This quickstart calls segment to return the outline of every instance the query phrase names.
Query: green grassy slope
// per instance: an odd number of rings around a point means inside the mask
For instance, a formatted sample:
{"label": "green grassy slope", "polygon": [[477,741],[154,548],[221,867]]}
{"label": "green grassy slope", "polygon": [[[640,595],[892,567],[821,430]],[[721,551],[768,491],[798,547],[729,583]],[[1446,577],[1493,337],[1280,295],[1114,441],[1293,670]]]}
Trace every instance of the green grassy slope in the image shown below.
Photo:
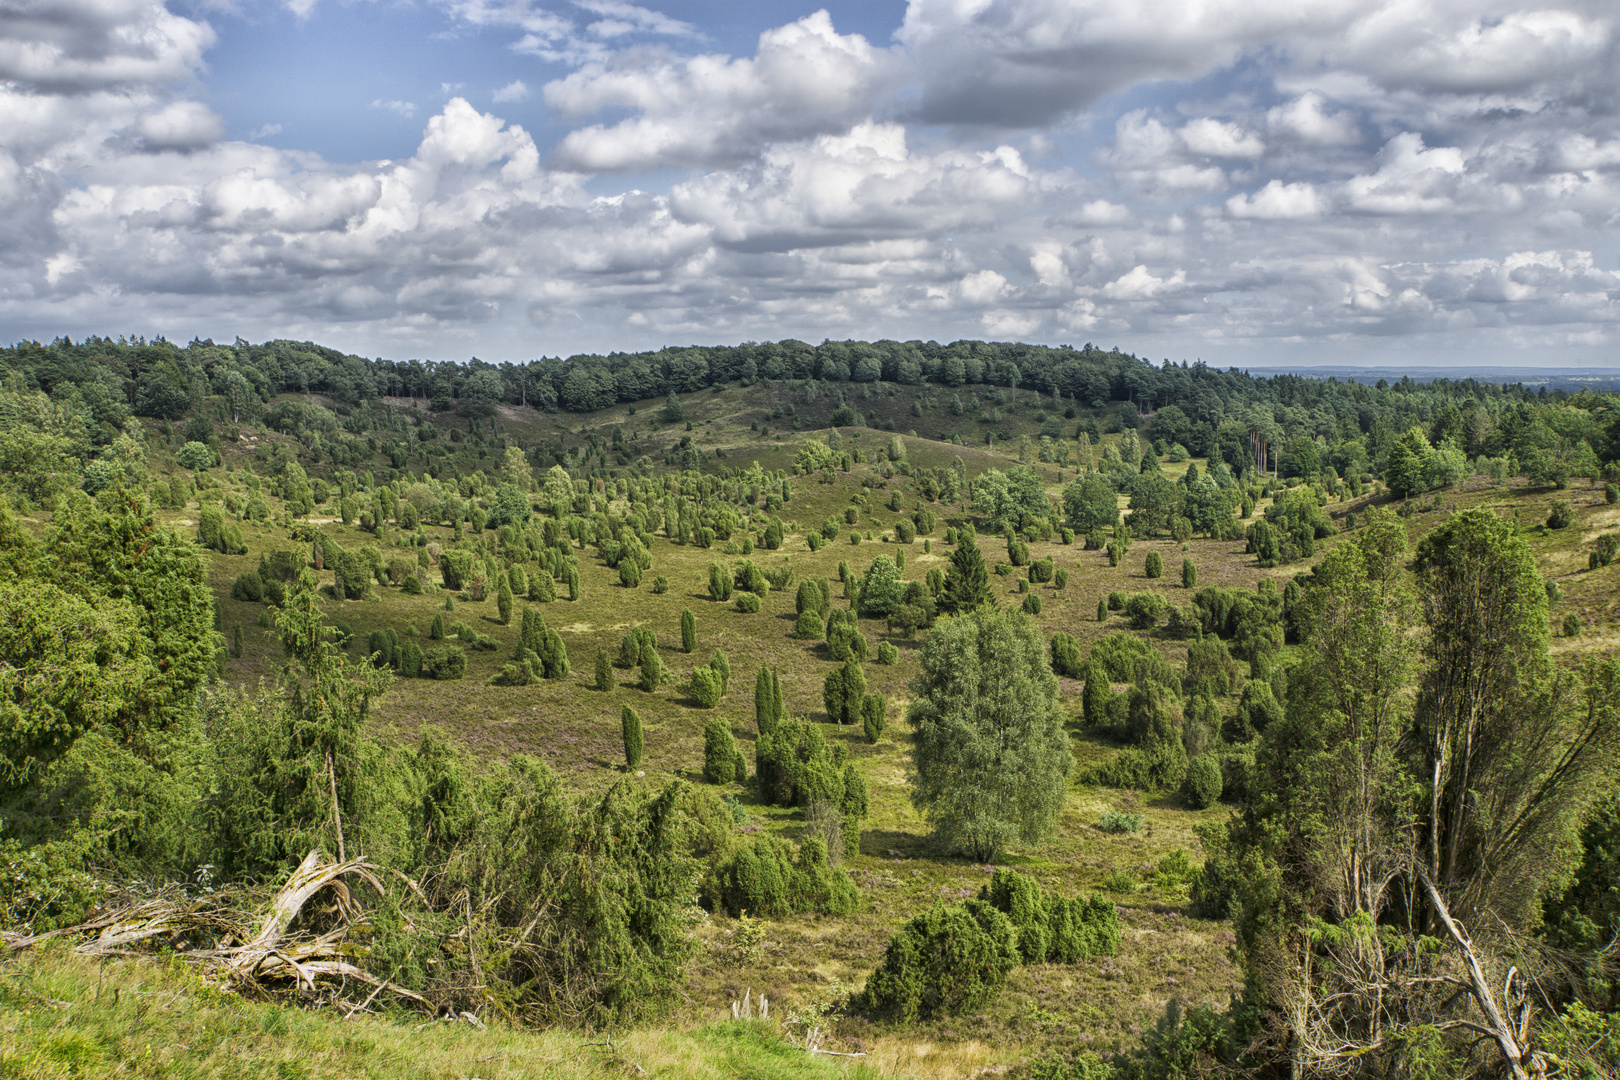
{"label": "green grassy slope", "polygon": [[[821,681],[834,665],[821,646],[792,639],[793,588],[770,595],[757,615],[707,599],[707,565],[735,558],[657,537],[641,588],[626,590],[591,551],[579,551],[583,597],[540,605],[569,648],[572,675],[524,688],[484,684],[514,650],[519,619],[500,626],[493,598],[444,612],[446,592],[375,587],[375,600],[327,603],[328,618],[353,627],[355,657],[372,629],[426,632],[436,613],[467,622],[499,643],[495,652],[471,652],[463,681],[398,680],[374,715],[378,730],[405,741],[430,725],[488,761],[520,752],[541,756],[577,791],[597,790],[621,775],[620,705],[633,704],[646,720],[645,784],[700,775],[704,721],[724,716],[753,763],[752,675],[761,663],[779,668],[789,710],[822,722]],[[1157,862],[1180,848],[1199,861],[1196,825],[1224,819],[1231,809],[1188,810],[1178,797],[1090,788],[1075,782],[1056,838],[1002,858],[1061,895],[1088,894],[1127,874],[1138,886],[1113,893],[1126,925],[1122,954],[1104,963],[1016,968],[1005,993],[984,1012],[897,1032],[852,1017],[837,1022],[831,1048],[872,1054],[871,1067],[908,1074],[967,1075],[1046,1053],[1131,1046],[1172,997],[1221,1005],[1240,984],[1228,925],[1190,917],[1184,883],[1154,881]],[[120,985],[188,1002],[185,1012],[83,1001],[96,974],[57,956],[13,968],[12,1019],[0,1020],[1,1076],[100,1075],[112,1064],[151,1060],[136,1075],[622,1075],[624,1070],[574,1036],[408,1026],[252,1008],[225,1001],[171,971],[116,964]],[[695,930],[704,948],[692,966],[673,1029],[627,1034],[626,1055],[663,1062],[668,1075],[791,1075],[843,1067],[794,1052],[772,1073],[777,1035],[716,1022],[743,991],[768,994],[781,1013],[858,988],[898,926],[930,902],[973,894],[988,870],[935,850],[909,797],[905,713],[919,642],[900,640],[897,665],[866,664],[869,688],[891,699],[890,731],[874,746],[853,729],[831,730],[868,775],[873,801],[859,853],[846,862],[863,895],[862,911],[845,918],[806,916],[770,922],[759,958],[740,965],[729,945],[735,922],[713,915]],[[617,427],[626,445],[657,463],[689,433],[709,472],[721,466],[787,468],[807,432],[786,432],[778,425],[819,423],[834,403],[785,401],[783,391],[730,386],[683,400],[691,430],[624,407],[563,420],[526,410],[504,410],[494,426],[523,444],[555,439],[572,448],[607,443]],[[881,541],[919,502],[907,479],[860,465],[830,482],[797,477],[782,550],[752,555],[758,563],[836,582],[840,560],[859,573],[878,555],[904,552],[907,581],[944,564],[946,524],[967,519],[964,508],[936,506],[937,529],[907,546]],[[1578,613],[1588,631],[1555,644],[1562,657],[1614,647],[1618,566],[1588,572],[1585,555],[1597,533],[1620,525],[1620,508],[1604,505],[1601,487],[1556,493],[1474,480],[1446,491],[1410,519],[1414,541],[1451,511],[1480,504],[1518,518],[1564,598],[1553,618]],[[1045,601],[1036,621],[1044,635],[1064,630],[1086,643],[1127,626],[1122,617],[1096,622],[1097,601],[1112,591],[1152,590],[1185,603],[1178,570],[1184,555],[1197,563],[1199,584],[1251,587],[1264,575],[1282,584],[1308,564],[1259,569],[1240,541],[1137,539],[1123,565],[1110,568],[1105,554],[1052,540],[1030,548],[1070,572],[1066,589],[1030,585]],[[950,417],[933,392],[909,390],[855,402],[871,423],[893,422],[913,465],[937,469],[960,457],[970,475],[1015,464],[1016,440],[987,449],[977,419]],[[593,659],[634,627],[651,628],[676,679],[724,648],[733,668],[731,691],[715,711],[699,709],[674,685],[646,694],[619,668],[617,689],[593,689]],[[242,523],[247,554],[210,557],[226,635],[242,627],[244,655],[227,663],[226,679],[250,687],[280,670],[281,644],[260,622],[264,606],[229,599],[230,583],[268,550],[306,550],[282,526]],[[865,480],[873,484],[852,545],[849,527],[818,553],[808,550],[805,534],[852,505]],[[796,836],[803,824],[798,811],[762,806],[745,784],[730,787],[757,827]],[[1142,814],[1142,831],[1121,836],[1098,830],[1098,815],[1118,808]],[[247,428],[224,456],[235,465],[282,437]],[[1077,771],[1119,752],[1073,728]],[[330,503],[313,517],[348,549],[377,539],[330,519]],[[1016,436],[1036,430],[1034,408],[1012,405],[994,428]],[[1577,524],[1560,532],[1540,531],[1554,497],[1575,503]],[[890,430],[846,429],[845,445],[876,454]],[[699,645],[691,656],[680,651],[680,611],[696,613]],[[1019,604],[1018,574],[991,579],[1000,603]],[[1157,636],[1151,640],[1179,671],[1187,644]],[[1074,472],[1038,465],[1054,496]],[[196,501],[162,516],[177,527],[194,525]],[[1062,680],[1062,707],[1077,716],[1079,683]],[[1001,538],[980,535],[989,562],[1006,561]],[[1145,555],[1159,552],[1167,576],[1146,579]],[[861,621],[873,645],[887,634],[880,621]],[[929,438],[962,430],[970,447]],[[1373,500],[1329,506],[1337,519]],[[451,530],[428,526],[429,539],[448,545]],[[649,587],[659,573],[671,582],[663,596]],[[213,470],[228,488],[244,474]],[[901,513],[883,505],[899,490]]]}

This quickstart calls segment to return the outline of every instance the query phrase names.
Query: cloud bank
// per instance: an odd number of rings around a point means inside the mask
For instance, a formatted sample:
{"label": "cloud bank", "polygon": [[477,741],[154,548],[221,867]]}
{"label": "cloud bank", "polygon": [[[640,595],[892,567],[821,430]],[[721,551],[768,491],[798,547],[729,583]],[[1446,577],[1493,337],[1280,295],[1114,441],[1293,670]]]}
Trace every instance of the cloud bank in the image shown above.
{"label": "cloud bank", "polygon": [[[715,52],[701,27],[619,0],[544,7],[531,0],[446,0],[442,17],[536,63],[535,75],[425,105],[380,96],[371,105],[423,124],[416,148],[400,161],[340,162],[227,136],[225,121],[205,102],[213,27],[152,0],[26,0],[0,11],[0,327],[8,336],[133,332],[311,336],[369,353],[508,358],[679,342],[795,337],[1004,337],[1097,343],[1230,364],[1431,356],[1546,364],[1613,358],[1620,329],[1620,123],[1615,114],[1620,13],[1604,2],[1206,0],[913,0],[889,42],[841,31],[824,11],[764,31],[750,56]],[[500,114],[529,100],[544,104],[545,140]]]}

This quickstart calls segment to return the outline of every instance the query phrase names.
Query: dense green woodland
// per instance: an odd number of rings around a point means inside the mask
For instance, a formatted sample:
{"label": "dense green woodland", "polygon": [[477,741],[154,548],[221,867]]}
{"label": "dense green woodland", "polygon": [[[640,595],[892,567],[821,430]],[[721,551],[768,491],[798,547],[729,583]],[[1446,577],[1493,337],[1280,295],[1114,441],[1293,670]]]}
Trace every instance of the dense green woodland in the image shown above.
{"label": "dense green woodland", "polygon": [[[385,397],[418,399],[462,417],[490,417],[501,404],[581,413],[725,384],[788,381],[804,386],[807,399],[831,395],[841,400],[877,382],[935,390],[958,427],[1000,426],[992,397],[1018,387],[1052,399],[1038,436],[1055,440],[1099,433],[1095,417],[1077,426],[1074,417],[1124,403],[1102,426],[1137,426],[1142,413],[1152,413],[1153,438],[1232,465],[1255,458],[1249,437],[1257,433],[1271,449],[1265,465],[1302,478],[1329,466],[1341,475],[1396,459],[1392,488],[1403,494],[1457,469],[1456,461],[1424,462],[1425,453],[1453,450],[1466,458],[1510,456],[1528,476],[1561,482],[1615,458],[1620,414],[1611,395],[1550,393],[1475,381],[1367,385],[1286,375],[1257,380],[1238,371],[1151,363],[1122,352],[979,342],[827,342],[814,347],[798,341],[535,361],[527,365],[368,360],[304,342],[170,344],[92,338],[83,342],[21,343],[0,353],[7,391],[24,397],[7,401],[6,471],[27,475],[60,464],[63,456],[110,457],[87,449],[113,446],[130,415],[171,422],[206,411],[233,424],[250,418],[299,435],[314,458],[358,465],[358,448],[348,436],[366,435],[365,456],[387,455],[399,469],[414,457],[410,430],[373,411]],[[317,393],[339,406],[339,418],[278,396]],[[12,432],[30,426],[57,438],[40,445],[20,445]],[[561,462],[570,448],[561,439],[533,450]],[[610,448],[620,466],[634,460],[626,447]],[[50,397],[50,407],[26,396],[32,390]],[[608,448],[593,446],[588,452],[607,458]],[[1416,426],[1430,446],[1409,436]]]}
{"label": "dense green woodland", "polygon": [[[1075,784],[1231,810],[1199,827],[1203,865],[1179,851],[1156,868],[1199,917],[1232,921],[1243,986],[1224,1007],[1171,1005],[1135,1045],[1028,1062],[1028,1075],[1093,1079],[1204,1076],[1603,1076],[1620,1066],[1620,665],[1607,650],[1553,649],[1587,630],[1538,571],[1534,543],[1593,528],[1592,573],[1620,558],[1608,511],[1620,496],[1620,400],[1466,381],[1379,386],[1152,363],[1119,352],[976,342],[785,342],[493,365],[374,361],[307,344],[87,340],[0,350],[0,710],[0,928],[14,947],[165,882],[258,905],[313,851],[362,856],[378,877],[343,949],[400,1008],[484,1009],[518,1023],[618,1029],[665,1015],[698,953],[691,928],[705,911],[738,919],[849,916],[869,901],[850,869],[873,811],[872,780],[837,730],[909,744],[909,795],[943,857],[983,863],[1055,835]],[[639,781],[644,719],[622,707],[623,771],[584,795],[531,755],[483,762],[434,731],[402,746],[367,723],[390,686],[459,681],[502,644],[455,611],[488,600],[517,643],[484,681],[494,688],[576,681],[580,695],[631,684],[704,711],[751,694],[753,760],[720,718],[703,724],[701,778]],[[1121,921],[1107,897],[1061,895],[1002,865],[974,896],[939,902],[897,930],[844,1012],[894,1029],[986,1008],[1020,965],[1081,965],[1120,951]],[[775,667],[742,671],[718,648],[683,678],[654,632],[633,629],[586,674],[542,611],[581,599],[582,572],[618,606],[669,592],[676,570],[706,565],[708,602],[750,617],[773,592],[796,590],[781,635],[816,644],[828,725],[787,709]],[[803,429],[782,467],[743,466],[686,418],[695,393],[731,383],[757,390],[771,407],[757,438]],[[1066,596],[1069,551],[1142,567],[1145,586],[1098,598],[1096,620],[1130,627],[1083,641],[1038,619]],[[443,596],[425,637],[328,620],[328,601]],[[224,600],[253,606],[285,662],[278,677],[246,689],[220,677],[243,650],[243,628],[220,615]],[[1470,485],[1551,493],[1545,525],[1471,505],[1424,521]],[[1259,586],[1200,581],[1197,542],[1239,544]],[[917,667],[900,733],[867,677],[902,660]],[[745,786],[759,802],[801,814],[798,842],[755,828],[733,794]],[[816,552],[849,538],[834,582],[765,555]],[[259,536],[281,537],[219,594],[209,558],[244,556]],[[791,523],[819,485],[853,496],[824,522]],[[699,651],[699,619],[681,611],[681,655]],[[187,947],[211,950],[229,935],[198,922]],[[1078,716],[1060,705],[1059,677],[1083,683]],[[875,524],[892,548],[851,563]],[[935,442],[952,463],[927,465],[912,446]],[[1073,738],[1109,751],[1077,768]],[[906,552],[941,555],[907,579]],[[314,937],[333,928],[329,912],[300,927]],[[584,414],[635,403],[601,425]],[[366,539],[345,548],[330,522]]]}

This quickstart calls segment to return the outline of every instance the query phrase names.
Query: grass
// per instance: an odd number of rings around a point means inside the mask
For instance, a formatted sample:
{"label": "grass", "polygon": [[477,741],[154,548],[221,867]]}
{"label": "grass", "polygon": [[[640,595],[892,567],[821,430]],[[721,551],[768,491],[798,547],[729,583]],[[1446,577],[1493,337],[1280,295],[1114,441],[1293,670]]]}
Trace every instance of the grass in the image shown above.
{"label": "grass", "polygon": [[363,1015],[345,1019],[335,1010],[304,1009],[247,1001],[213,987],[173,957],[164,963],[118,958],[100,964],[52,947],[25,954],[0,966],[0,1078],[23,1080],[118,1076],[285,1080],[336,1076],[388,1080],[432,1080],[476,1076],[488,1080],[621,1078],[643,1068],[648,1074],[702,1080],[875,1077],[896,1074],[879,1062],[901,1060],[906,1055],[890,1045],[875,1063],[811,1056],[789,1043],[780,1021],[718,1019],[678,1026],[650,1027],[609,1036],[430,1020],[414,1015]]}
{"label": "grass", "polygon": [[[526,752],[546,760],[575,791],[596,791],[621,775],[620,705],[632,703],[645,719],[644,783],[700,778],[704,721],[726,717],[752,765],[752,676],[762,662],[778,669],[789,709],[823,722],[822,680],[834,664],[819,645],[791,638],[794,585],[768,596],[756,615],[707,599],[707,566],[733,557],[656,538],[642,587],[628,591],[592,552],[578,551],[582,599],[540,605],[570,650],[571,676],[523,688],[484,685],[514,649],[522,599],[509,627],[497,624],[495,601],[457,602],[453,615],[500,642],[498,652],[470,652],[463,682],[397,681],[374,714],[379,731],[405,741],[431,725],[486,761]],[[832,1025],[830,1048],[869,1054],[858,1068],[880,1075],[963,1076],[1003,1069],[1032,1055],[1130,1047],[1172,999],[1222,1006],[1240,984],[1230,925],[1190,917],[1185,886],[1158,878],[1158,861],[1179,849],[1202,861],[1195,827],[1227,817],[1228,806],[1192,812],[1177,797],[1095,789],[1075,784],[1050,842],[1007,851],[999,858],[1065,896],[1105,891],[1119,906],[1126,936],[1119,956],[1078,966],[1017,968],[1001,997],[981,1012],[896,1032],[847,1016]],[[90,973],[55,955],[14,969],[40,1000],[0,1023],[1,1077],[93,1074],[115,1060],[138,1075],[367,1075],[416,1076],[623,1075],[625,1069],[575,1035],[454,1028],[269,1010],[223,998],[163,968],[110,963],[124,986],[183,996],[185,1010],[84,1003]],[[759,1025],[723,1023],[732,997],[765,992],[782,1013],[859,989],[893,933],[922,907],[975,894],[991,869],[937,851],[909,797],[905,712],[921,641],[897,640],[899,664],[866,664],[868,688],[891,699],[889,733],[869,746],[857,728],[822,728],[845,745],[868,777],[872,801],[859,852],[845,861],[864,898],[852,917],[801,916],[769,922],[758,962],[736,966],[732,919],[711,916],[695,932],[702,947],[668,1027],[625,1033],[623,1051],[651,1071],[687,1076],[800,1076],[847,1068],[785,1049]],[[1555,640],[1555,655],[1565,661],[1616,647],[1620,565],[1588,572],[1585,557],[1599,533],[1620,527],[1620,508],[1604,504],[1601,486],[1554,492],[1474,480],[1420,501],[1409,520],[1413,544],[1455,510],[1481,505],[1522,522],[1543,574],[1564,590],[1553,621],[1574,610],[1588,627],[1582,638]],[[726,456],[704,466],[788,468],[804,434],[782,432],[771,411],[794,403],[799,424],[816,424],[837,402],[804,402],[779,384],[692,394],[683,402],[692,430],[622,406],[582,419],[509,409],[498,424],[510,438],[577,449],[619,427],[633,452],[657,459],[688,433],[703,451]],[[1183,554],[1198,564],[1198,584],[1251,588],[1264,576],[1282,585],[1308,564],[1259,569],[1239,541],[1135,539],[1122,566],[1109,568],[1106,553],[1053,542],[1029,545],[1070,574],[1066,590],[1031,584],[1045,603],[1035,620],[1044,635],[1065,630],[1085,645],[1128,624],[1118,612],[1097,623],[1097,601],[1112,591],[1150,590],[1185,603],[1179,570]],[[809,552],[805,534],[850,507],[865,478],[874,484],[858,528],[879,538],[918,503],[902,476],[887,480],[863,464],[827,483],[800,476],[782,516],[790,528],[781,552],[755,551],[755,561],[836,582],[840,560],[859,573],[876,555],[906,552],[905,579],[918,580],[949,557],[944,529],[965,519],[962,507],[936,507],[937,529],[908,546],[846,539]],[[697,708],[673,685],[651,694],[634,688],[635,673],[615,668],[621,686],[605,692],[592,688],[595,651],[613,654],[631,627],[651,628],[678,682],[722,648],[732,662],[731,690],[714,711]],[[267,550],[299,548],[281,527],[242,525],[249,554],[210,559],[226,633],[243,626],[244,656],[228,662],[226,678],[249,688],[280,670],[281,643],[257,624],[264,606],[229,600],[229,583]],[[373,600],[326,603],[328,617],[354,627],[356,660],[370,630],[427,628],[447,595],[376,587]],[[852,402],[869,420],[934,434],[984,425],[947,416],[937,390],[874,387]],[[985,447],[903,436],[909,461],[935,469],[961,458],[970,476],[1015,460]],[[795,837],[803,824],[797,811],[760,805],[746,785],[731,786],[756,826]],[[1119,749],[1075,731],[1076,776]],[[1562,531],[1540,529],[1555,497],[1575,503],[1577,523]],[[1035,430],[1027,393],[1002,409],[1014,435]],[[845,431],[845,446],[876,453],[892,434],[872,429]],[[698,646],[690,656],[680,650],[680,611],[696,613]],[[330,520],[323,525],[347,548],[379,539]],[[1017,576],[991,577],[999,602],[1018,604]],[[1077,718],[1080,683],[1062,679],[1059,706]],[[1151,637],[1175,668],[1185,663],[1186,643]],[[1112,833],[1099,826],[1106,815],[1139,817],[1139,829]],[[1000,537],[980,536],[987,562],[1007,561]],[[1074,471],[1038,465],[1054,495]],[[1327,508],[1338,520],[1375,500],[1366,496]],[[1167,576],[1145,578],[1147,552],[1160,553]],[[874,649],[886,627],[861,620]],[[288,1024],[288,1037],[265,1037],[263,1024]],[[177,525],[195,518],[196,507],[164,515]],[[880,505],[899,487],[902,514]],[[671,581],[667,594],[650,592],[658,574]],[[449,530],[427,527],[429,538],[448,544]],[[247,1049],[224,1055],[224,1039]]]}

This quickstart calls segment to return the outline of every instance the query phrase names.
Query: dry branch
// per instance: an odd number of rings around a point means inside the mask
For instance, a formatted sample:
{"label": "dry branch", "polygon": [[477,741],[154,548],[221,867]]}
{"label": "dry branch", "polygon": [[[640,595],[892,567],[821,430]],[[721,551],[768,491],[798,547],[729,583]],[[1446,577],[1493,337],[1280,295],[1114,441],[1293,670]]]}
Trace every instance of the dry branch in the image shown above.
{"label": "dry branch", "polygon": [[[315,994],[319,983],[352,980],[374,988],[361,1009],[385,992],[432,1010],[436,1005],[428,998],[370,974],[349,960],[355,950],[346,944],[349,929],[360,910],[344,878],[358,878],[382,895],[384,889],[373,867],[363,859],[329,862],[319,848],[310,852],[257,917],[249,917],[216,896],[203,901],[163,898],[149,899],[115,909],[79,925],[34,935],[5,934],[3,941],[14,952],[57,937],[80,937],[75,953],[93,957],[127,954],[130,946],[155,937],[178,937],[201,932],[218,941],[239,941],[243,944],[191,950],[181,954],[187,962],[218,972],[235,988],[271,992],[273,984],[291,983],[294,993]],[[337,926],[319,935],[289,933],[308,903],[323,890],[330,890],[336,903]]]}

